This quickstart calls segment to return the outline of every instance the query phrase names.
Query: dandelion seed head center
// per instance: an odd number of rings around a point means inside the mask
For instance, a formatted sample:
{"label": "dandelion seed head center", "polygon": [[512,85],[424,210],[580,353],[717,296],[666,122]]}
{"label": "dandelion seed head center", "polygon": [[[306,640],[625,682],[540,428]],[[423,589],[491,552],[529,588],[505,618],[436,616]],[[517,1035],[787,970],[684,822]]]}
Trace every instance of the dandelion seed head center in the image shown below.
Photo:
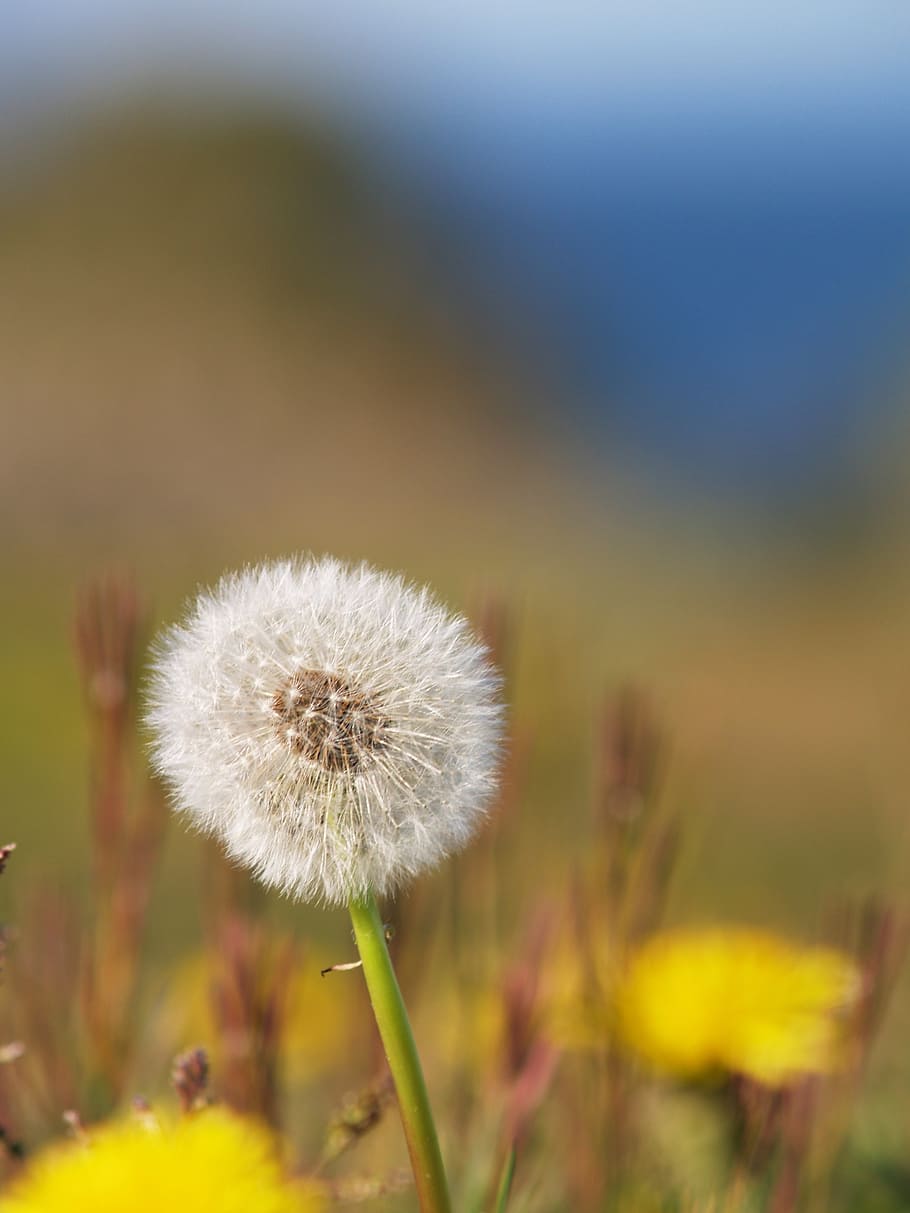
{"label": "dandelion seed head center", "polygon": [[271,703],[278,734],[292,752],[332,773],[353,772],[366,764],[385,743],[385,735],[390,723],[373,700],[337,674],[310,669],[300,669],[284,682],[274,694]]}

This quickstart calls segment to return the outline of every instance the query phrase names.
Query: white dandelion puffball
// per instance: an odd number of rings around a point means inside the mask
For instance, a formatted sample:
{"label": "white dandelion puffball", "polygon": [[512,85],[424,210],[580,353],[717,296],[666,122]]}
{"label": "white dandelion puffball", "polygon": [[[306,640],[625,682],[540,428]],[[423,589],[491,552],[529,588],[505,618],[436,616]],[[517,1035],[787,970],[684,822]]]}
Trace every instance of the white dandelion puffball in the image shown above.
{"label": "white dandelion puffball", "polygon": [[499,677],[464,619],[450,613],[425,589],[414,588],[397,576],[324,558],[280,561],[229,575],[198,597],[185,621],[164,634],[152,669],[149,716],[154,765],[171,789],[177,807],[200,829],[220,837],[229,854],[271,885],[296,898],[338,903],[373,893],[384,895],[462,846],[482,818],[496,788],[502,731]]}

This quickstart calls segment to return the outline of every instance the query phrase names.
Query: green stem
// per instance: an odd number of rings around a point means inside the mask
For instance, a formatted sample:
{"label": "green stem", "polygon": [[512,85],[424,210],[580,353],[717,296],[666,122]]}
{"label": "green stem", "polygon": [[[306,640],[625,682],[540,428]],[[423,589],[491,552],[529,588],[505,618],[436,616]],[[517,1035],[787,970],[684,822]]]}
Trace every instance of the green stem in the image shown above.
{"label": "green stem", "polygon": [[405,1007],[387,948],[384,929],[374,898],[370,896],[362,900],[354,900],[349,905],[354,932],[375,1017],[398,1095],[398,1102],[422,1213],[451,1213],[451,1205],[443,1163],[419,1058]]}
{"label": "green stem", "polygon": [[494,1213],[505,1213],[514,1177],[516,1162],[516,1148],[513,1143],[506,1158],[501,1175],[494,1207]]}

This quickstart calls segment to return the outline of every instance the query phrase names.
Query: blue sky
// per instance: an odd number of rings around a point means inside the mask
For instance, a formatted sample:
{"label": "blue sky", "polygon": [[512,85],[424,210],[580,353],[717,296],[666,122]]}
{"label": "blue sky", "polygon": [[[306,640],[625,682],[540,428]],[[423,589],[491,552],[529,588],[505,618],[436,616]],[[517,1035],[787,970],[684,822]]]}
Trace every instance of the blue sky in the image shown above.
{"label": "blue sky", "polygon": [[92,87],[145,70],[158,61],[189,68],[201,59],[282,91],[323,94],[344,103],[365,95],[395,103],[405,96],[455,93],[469,106],[494,100],[502,107],[588,106],[609,101],[618,106],[802,105],[816,107],[857,104],[890,107],[910,95],[910,6],[903,2],[817,3],[679,1],[657,4],[639,0],[549,3],[461,1],[457,4],[428,4],[415,0],[387,0],[383,3],[310,3],[300,0],[221,3],[211,0],[6,0],[0,15],[0,88],[23,95],[80,86]]}

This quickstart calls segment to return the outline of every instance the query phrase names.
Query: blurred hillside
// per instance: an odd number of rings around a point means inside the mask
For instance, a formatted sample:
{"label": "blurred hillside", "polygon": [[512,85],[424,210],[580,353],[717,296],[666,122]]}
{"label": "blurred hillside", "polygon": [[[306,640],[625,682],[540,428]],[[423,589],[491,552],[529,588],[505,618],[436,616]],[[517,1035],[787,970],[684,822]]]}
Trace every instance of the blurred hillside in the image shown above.
{"label": "blurred hillside", "polygon": [[630,677],[652,688],[673,737],[671,796],[688,820],[676,913],[722,913],[794,921],[808,931],[835,892],[900,884],[902,873],[907,580],[885,555],[841,551],[817,561],[799,546],[770,553],[717,517],[672,504],[662,515],[622,490],[635,475],[563,440],[559,409],[532,410],[525,394],[529,372],[477,354],[452,322],[448,301],[415,286],[408,229],[369,189],[356,148],[269,115],[214,111],[167,118],[140,112],[97,126],[7,178],[0,217],[0,512],[7,562],[0,644],[5,680],[0,712],[6,832],[21,844],[21,866],[64,867],[83,845],[84,740],[67,637],[74,590],[88,575],[110,566],[134,569],[160,620],[173,618],[183,597],[230,565],[303,548],[367,559],[433,582],[447,599],[470,611],[485,590],[501,593],[514,617],[510,693],[516,727],[534,744],[516,872],[537,871],[547,850],[546,880],[559,884],[585,840],[596,706],[605,686]]}
{"label": "blurred hillside", "polygon": [[471,364],[434,319],[433,300],[408,295],[405,235],[375,211],[349,155],[326,139],[264,117],[226,116],[169,121],[140,119],[86,135],[4,197],[0,219],[3,445],[0,461],[0,505],[10,539],[56,558],[79,547],[102,557],[169,540],[179,527],[181,548],[228,535],[233,551],[244,535],[261,544],[263,519],[268,521],[274,546],[324,546],[352,538],[361,549],[390,533],[459,529],[465,509],[525,520],[529,509],[543,519],[562,494],[529,435],[504,423],[492,372]]}

